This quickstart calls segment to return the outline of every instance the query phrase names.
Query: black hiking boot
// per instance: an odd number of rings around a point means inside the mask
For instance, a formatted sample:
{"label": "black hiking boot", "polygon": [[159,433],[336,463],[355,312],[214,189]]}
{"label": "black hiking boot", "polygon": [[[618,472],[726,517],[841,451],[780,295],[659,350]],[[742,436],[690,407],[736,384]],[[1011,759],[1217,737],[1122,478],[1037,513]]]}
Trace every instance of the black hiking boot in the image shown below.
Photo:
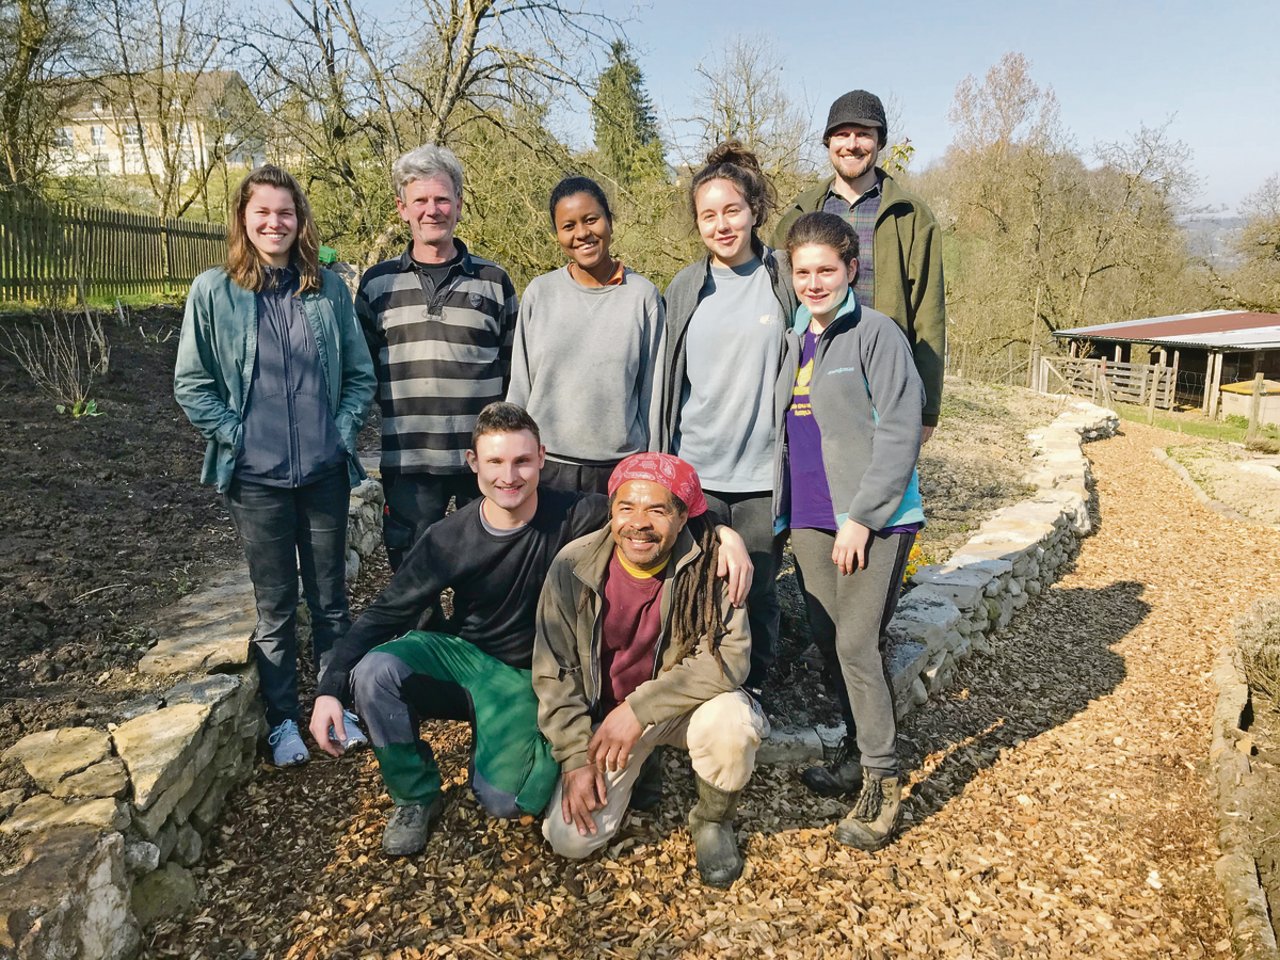
{"label": "black hiking boot", "polygon": [[824,797],[841,797],[855,794],[863,783],[863,773],[860,762],[861,758],[856,746],[855,736],[847,735],[842,739],[830,761],[804,770],[801,775],[802,782],[811,791]]}
{"label": "black hiking boot", "polygon": [[659,746],[653,750],[643,763],[639,774],[633,787],[629,802],[629,809],[641,812],[651,812],[659,806],[663,797],[664,779],[662,764],[663,747]]}

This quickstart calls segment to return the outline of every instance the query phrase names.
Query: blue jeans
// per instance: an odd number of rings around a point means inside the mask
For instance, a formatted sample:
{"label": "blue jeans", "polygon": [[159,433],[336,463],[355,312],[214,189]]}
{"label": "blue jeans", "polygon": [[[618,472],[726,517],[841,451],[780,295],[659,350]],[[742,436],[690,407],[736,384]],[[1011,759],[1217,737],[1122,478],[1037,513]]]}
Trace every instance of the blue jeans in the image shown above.
{"label": "blue jeans", "polygon": [[298,720],[298,704],[296,620],[299,573],[312,622],[313,661],[322,675],[332,646],[349,629],[350,621],[345,580],[347,520],[350,490],[346,470],[340,470],[299,488],[280,488],[234,479],[224,497],[243,546],[255,594],[257,623],[252,641],[268,723],[273,727],[286,719]]}

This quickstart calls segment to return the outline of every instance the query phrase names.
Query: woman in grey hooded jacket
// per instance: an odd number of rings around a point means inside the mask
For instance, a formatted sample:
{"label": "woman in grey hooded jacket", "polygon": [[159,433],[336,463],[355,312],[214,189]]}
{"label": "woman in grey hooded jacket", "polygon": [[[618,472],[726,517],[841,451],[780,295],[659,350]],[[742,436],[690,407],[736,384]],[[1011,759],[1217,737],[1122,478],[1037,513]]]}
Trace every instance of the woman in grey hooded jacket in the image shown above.
{"label": "woman in grey hooded jacket", "polygon": [[775,410],[784,428],[775,459],[778,519],[788,526],[813,637],[826,662],[827,686],[843,708],[847,732],[839,754],[830,764],[805,771],[804,782],[818,793],[836,795],[861,790],[852,811],[836,828],[837,840],[867,850],[876,850],[894,838],[900,817],[901,785],[893,698],[880,643],[896,605],[907,557],[924,519],[915,469],[921,441],[922,386],[906,336],[892,319],[860,304],[851,286],[857,272],[857,234],[841,216],[819,212],[802,215],[788,233],[787,248],[793,284],[799,301],[777,385]]}

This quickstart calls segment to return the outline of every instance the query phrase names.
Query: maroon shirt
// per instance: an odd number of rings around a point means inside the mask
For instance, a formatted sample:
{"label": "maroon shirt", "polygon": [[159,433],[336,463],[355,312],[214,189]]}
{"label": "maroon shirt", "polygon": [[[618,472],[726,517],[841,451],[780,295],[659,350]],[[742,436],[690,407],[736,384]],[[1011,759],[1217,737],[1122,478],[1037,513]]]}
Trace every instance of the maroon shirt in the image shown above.
{"label": "maroon shirt", "polygon": [[601,676],[600,717],[606,716],[641,684],[652,678],[658,642],[662,628],[660,603],[662,587],[671,565],[655,576],[639,578],[629,573],[619,560],[615,549],[610,561],[605,581],[602,611]]}

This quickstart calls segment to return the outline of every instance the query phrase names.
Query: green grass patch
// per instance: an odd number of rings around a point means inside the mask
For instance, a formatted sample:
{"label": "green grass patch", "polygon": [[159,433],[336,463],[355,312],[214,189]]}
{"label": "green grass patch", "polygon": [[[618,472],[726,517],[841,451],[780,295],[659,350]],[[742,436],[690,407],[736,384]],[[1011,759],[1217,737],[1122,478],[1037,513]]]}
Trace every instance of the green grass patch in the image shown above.
{"label": "green grass patch", "polygon": [[[1156,410],[1154,426],[1182,434],[1227,442],[1243,442],[1247,431],[1247,419],[1234,416],[1221,420],[1187,414],[1177,414]],[[1138,405],[1115,403],[1113,407],[1121,419],[1146,424],[1148,417],[1148,407]],[[1268,424],[1262,426],[1259,436],[1273,440],[1280,440],[1280,428]]]}

